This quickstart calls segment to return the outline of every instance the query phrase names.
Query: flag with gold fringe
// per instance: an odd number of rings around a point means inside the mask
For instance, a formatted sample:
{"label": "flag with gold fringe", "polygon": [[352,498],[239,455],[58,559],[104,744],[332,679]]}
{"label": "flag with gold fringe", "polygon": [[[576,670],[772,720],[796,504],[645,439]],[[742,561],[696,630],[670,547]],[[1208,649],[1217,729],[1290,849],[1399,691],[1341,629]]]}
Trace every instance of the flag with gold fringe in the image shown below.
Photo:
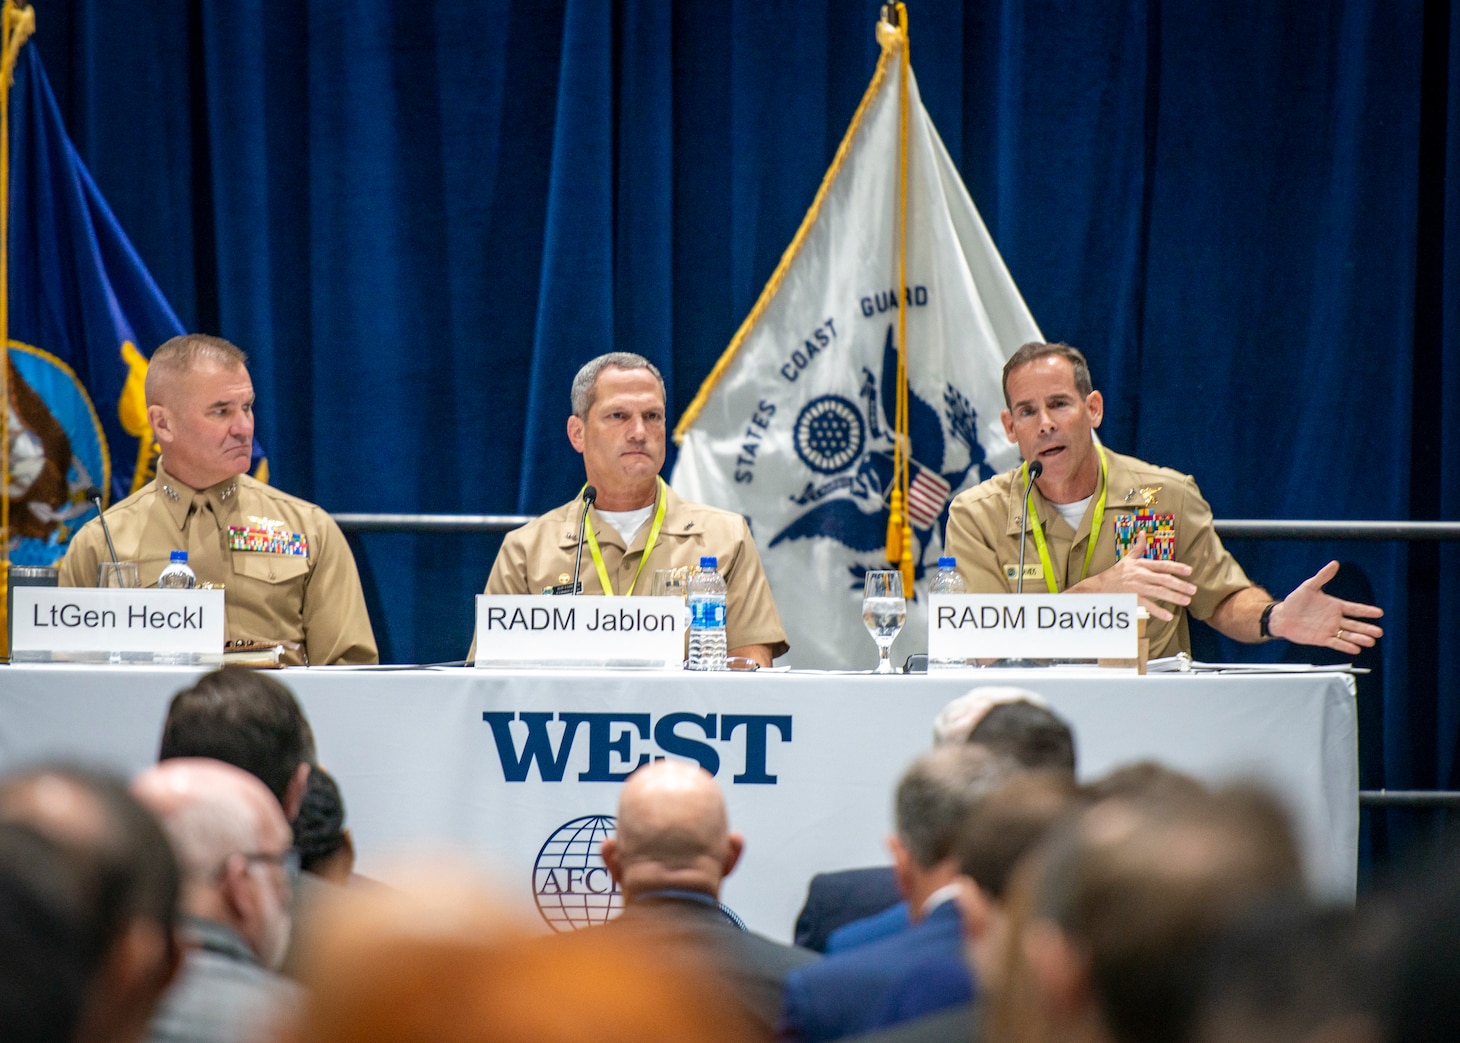
{"label": "flag with gold fringe", "polygon": [[671,484],[683,497],[738,511],[748,516],[792,645],[788,663],[804,668],[850,668],[874,665],[877,651],[861,621],[862,579],[869,569],[901,569],[908,600],[907,622],[893,649],[895,659],[926,648],[926,582],[935,570],[952,496],[1018,461],[1000,422],[1002,363],[1019,345],[1042,337],[921,102],[910,64],[905,8],[887,7],[876,29],[882,49],[877,68],[806,217],[753,308],[674,432],[680,448]]}

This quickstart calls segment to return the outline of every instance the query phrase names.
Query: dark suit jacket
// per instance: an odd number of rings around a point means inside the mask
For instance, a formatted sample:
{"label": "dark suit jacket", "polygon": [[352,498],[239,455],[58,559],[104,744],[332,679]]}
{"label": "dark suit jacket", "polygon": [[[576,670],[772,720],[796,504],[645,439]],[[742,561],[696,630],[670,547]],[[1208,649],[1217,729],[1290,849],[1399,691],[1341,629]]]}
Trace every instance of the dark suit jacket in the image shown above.
{"label": "dark suit jacket", "polygon": [[[900,982],[909,967],[935,957],[960,963],[963,943],[961,919],[955,902],[945,902],[905,931],[793,971],[786,981],[785,1001],[777,1037],[789,1041],[820,1041],[837,1039],[874,1029],[890,990]],[[972,977],[965,979],[964,988],[945,998],[948,1006],[973,999]]]}
{"label": "dark suit jacket", "polygon": [[832,931],[846,924],[871,916],[899,903],[903,898],[896,887],[892,867],[869,867],[815,875],[810,882],[807,898],[796,922],[795,941],[798,946],[820,952],[825,951],[827,939]]}
{"label": "dark suit jacket", "polygon": [[773,1029],[782,1004],[784,981],[793,969],[819,960],[816,953],[786,945],[737,927],[722,914],[712,900],[701,901],[677,895],[641,897],[623,910],[619,917],[597,930],[614,932],[634,944],[659,952],[685,952],[717,969],[736,1000],[769,1035]]}
{"label": "dark suit jacket", "polygon": [[887,1028],[849,1038],[848,1043],[978,1043],[977,1009],[975,1003],[969,1002]]}
{"label": "dark suit jacket", "polygon": [[880,912],[837,928],[828,937],[824,952],[828,955],[846,951],[892,935],[907,929],[911,924],[909,903],[903,901]]}

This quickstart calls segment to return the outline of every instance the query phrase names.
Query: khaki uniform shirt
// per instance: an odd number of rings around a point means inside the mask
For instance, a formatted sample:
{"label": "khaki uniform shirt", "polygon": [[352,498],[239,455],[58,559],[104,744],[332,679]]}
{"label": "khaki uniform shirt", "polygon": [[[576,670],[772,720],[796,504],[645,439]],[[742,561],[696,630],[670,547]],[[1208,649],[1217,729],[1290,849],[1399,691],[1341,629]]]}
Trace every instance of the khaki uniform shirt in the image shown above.
{"label": "khaki uniform shirt", "polygon": [[[770,645],[772,657],[785,654],[789,647],[757,549],[743,516],[732,512],[681,500],[666,484],[666,512],[655,546],[639,571],[653,515],[640,527],[631,547],[626,548],[621,534],[592,508],[589,515],[614,592],[622,594],[638,574],[633,595],[652,595],[655,570],[698,565],[701,556],[714,555],[727,585],[727,649],[756,644]],[[506,535],[485,587],[485,594],[542,594],[545,588],[572,583],[582,500],[573,500]],[[586,541],[579,578],[585,595],[604,593]]]}
{"label": "khaki uniform shirt", "polygon": [[[1088,575],[1095,575],[1116,564],[1115,515],[1147,511],[1175,515],[1176,544],[1175,559],[1192,567],[1190,580],[1198,589],[1188,609],[1161,603],[1174,613],[1170,622],[1151,618],[1147,632],[1153,659],[1191,649],[1187,612],[1205,621],[1227,596],[1253,585],[1214,531],[1212,513],[1192,477],[1107,450],[1109,490],[1102,527],[1097,537]],[[954,556],[970,593],[1014,593],[1019,559],[1022,480],[1019,468],[990,479],[956,497],[951,505],[944,553]],[[1055,508],[1043,498],[1036,484],[1030,495],[1030,513],[1039,516],[1060,591],[1080,582],[1098,488],[1077,530],[1072,530]],[[1031,525],[1025,525],[1025,593],[1048,593]],[[1154,502],[1147,508],[1142,489],[1156,489]]]}
{"label": "khaki uniform shirt", "polygon": [[[141,586],[154,587],[173,550],[185,550],[200,585],[208,583],[225,591],[226,639],[286,644],[285,664],[377,663],[378,653],[353,556],[338,525],[322,508],[241,475],[199,492],[168,476],[160,461],[155,480],[107,510],[106,517],[119,559],[138,562]],[[60,567],[61,586],[96,586],[100,564],[110,558],[98,518],[91,520],[74,536]],[[304,536],[308,554],[230,549],[230,542],[243,542],[239,531],[230,541],[229,527]]]}

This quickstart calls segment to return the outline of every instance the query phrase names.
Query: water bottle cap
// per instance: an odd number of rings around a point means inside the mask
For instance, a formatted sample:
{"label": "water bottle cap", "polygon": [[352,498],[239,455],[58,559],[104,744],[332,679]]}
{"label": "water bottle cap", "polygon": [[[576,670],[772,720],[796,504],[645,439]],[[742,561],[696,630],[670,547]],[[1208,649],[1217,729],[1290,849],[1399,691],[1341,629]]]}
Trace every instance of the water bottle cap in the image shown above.
{"label": "water bottle cap", "polygon": [[699,564],[701,569],[717,569],[717,558],[714,556],[701,556]]}
{"label": "water bottle cap", "polygon": [[181,563],[186,564],[188,560],[188,552],[184,550],[172,550],[170,556],[171,563]]}
{"label": "water bottle cap", "polygon": [[951,556],[940,556],[938,560],[938,568],[956,568],[956,558]]}

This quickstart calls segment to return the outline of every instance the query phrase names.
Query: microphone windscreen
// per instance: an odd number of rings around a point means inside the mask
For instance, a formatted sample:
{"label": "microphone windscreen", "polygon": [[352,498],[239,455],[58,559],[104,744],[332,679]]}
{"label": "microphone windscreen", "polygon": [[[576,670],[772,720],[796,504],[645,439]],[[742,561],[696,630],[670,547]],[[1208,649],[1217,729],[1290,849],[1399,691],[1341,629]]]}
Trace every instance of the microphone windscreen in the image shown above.
{"label": "microphone windscreen", "polygon": [[89,485],[85,491],[85,496],[88,501],[96,501],[102,497],[102,491],[96,485]]}
{"label": "microphone windscreen", "polygon": [[1029,477],[1031,481],[1040,477],[1043,470],[1042,462],[1035,460],[1029,462],[1028,469]]}
{"label": "microphone windscreen", "polygon": [[591,485],[587,485],[583,492],[583,501],[585,505],[590,505],[595,502],[597,493],[595,487]]}

